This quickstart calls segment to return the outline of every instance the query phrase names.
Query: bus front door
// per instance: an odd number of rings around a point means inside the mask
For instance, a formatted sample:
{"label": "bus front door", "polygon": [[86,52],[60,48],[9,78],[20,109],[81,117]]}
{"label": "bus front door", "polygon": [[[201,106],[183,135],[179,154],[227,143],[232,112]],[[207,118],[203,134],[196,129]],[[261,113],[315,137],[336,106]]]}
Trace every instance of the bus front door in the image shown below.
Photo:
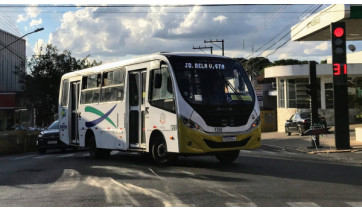
{"label": "bus front door", "polygon": [[129,77],[128,81],[129,87],[129,124],[128,129],[129,141],[129,145],[130,149],[146,149],[145,126],[145,108],[146,86],[146,80],[147,74],[146,70],[139,70],[137,71],[133,71],[129,73]]}
{"label": "bus front door", "polygon": [[71,93],[70,101],[71,99],[70,106],[71,115],[70,124],[71,127],[70,132],[70,137],[71,143],[69,144],[78,145],[79,145],[79,133],[78,124],[80,116],[79,112],[78,111],[79,100],[80,86],[80,81],[75,81],[70,83],[70,95]]}

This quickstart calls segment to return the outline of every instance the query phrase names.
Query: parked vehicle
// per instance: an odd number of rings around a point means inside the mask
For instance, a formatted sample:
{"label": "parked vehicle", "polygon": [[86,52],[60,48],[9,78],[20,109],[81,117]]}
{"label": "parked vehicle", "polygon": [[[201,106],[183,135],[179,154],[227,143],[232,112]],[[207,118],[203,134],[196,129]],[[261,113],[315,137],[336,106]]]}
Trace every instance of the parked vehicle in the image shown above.
{"label": "parked vehicle", "polygon": [[63,151],[65,151],[67,149],[68,145],[59,140],[59,124],[58,120],[56,121],[55,121],[47,128],[40,133],[37,140],[37,145],[38,151],[41,155],[42,154],[46,153],[47,149],[60,149]]}
{"label": "parked vehicle", "polygon": [[[289,120],[286,120],[285,127],[285,131],[288,136],[293,132],[294,133],[298,133],[302,136],[309,128],[310,130],[311,122],[311,113],[309,112],[298,112],[294,114],[293,114]],[[325,128],[327,127],[327,123],[324,117],[318,116],[318,122],[314,125],[317,127],[321,128]]]}

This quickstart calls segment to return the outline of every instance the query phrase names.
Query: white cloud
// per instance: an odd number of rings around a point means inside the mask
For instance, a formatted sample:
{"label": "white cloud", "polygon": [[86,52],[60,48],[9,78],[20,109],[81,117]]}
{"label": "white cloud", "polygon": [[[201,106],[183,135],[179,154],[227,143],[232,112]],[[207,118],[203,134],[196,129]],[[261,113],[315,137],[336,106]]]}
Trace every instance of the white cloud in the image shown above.
{"label": "white cloud", "polygon": [[[265,44],[272,37],[285,34],[285,28],[290,25],[291,18],[281,17],[282,16],[291,16],[290,13],[278,13],[279,16],[273,15],[273,21],[266,20],[261,13],[256,13],[252,16],[244,14],[241,11],[251,11],[249,6],[223,7],[218,8],[197,6],[191,7],[162,7],[156,6],[152,7],[116,8],[80,8],[76,11],[68,12],[63,15],[60,26],[49,35],[49,42],[55,45],[61,50],[67,49],[77,57],[84,57],[88,55],[103,61],[112,61],[118,58],[163,51],[200,51],[192,50],[192,46],[205,46],[204,40],[225,39],[225,56],[240,57],[249,55],[252,48],[257,49],[263,45],[270,46]],[[270,61],[279,59],[323,57],[328,50],[328,42],[295,42],[291,41],[269,57]],[[273,52],[279,44],[264,52],[259,51],[252,56],[266,56]],[[220,48],[214,46],[214,54],[221,54]],[[263,12],[265,7],[278,9],[280,6],[261,6]],[[252,11],[258,11],[258,7]],[[245,40],[245,49],[243,42]]]}
{"label": "white cloud", "polygon": [[40,17],[38,20],[34,19],[30,22],[30,25],[31,27],[40,25],[41,23],[42,25],[42,20]]}
{"label": "white cloud", "polygon": [[[318,44],[320,42],[305,42],[308,43],[306,48],[303,50],[304,54],[309,55],[316,55],[323,54],[327,53],[327,50],[329,50],[329,46],[330,47],[328,42],[325,42]],[[319,45],[316,45],[317,44]]]}
{"label": "white cloud", "polygon": [[29,7],[25,8],[25,13],[27,14],[21,14],[17,16],[17,20],[16,21],[17,23],[24,22],[30,20],[31,20],[29,24],[30,27],[38,26],[38,25],[42,24],[42,18],[36,19],[41,12],[41,9],[35,5],[30,5]]}
{"label": "white cloud", "polygon": [[216,22],[220,22],[221,23],[228,19],[228,18],[222,15],[218,16],[212,19]]}
{"label": "white cloud", "polygon": [[18,23],[21,22],[28,20],[28,17],[27,17],[22,14],[18,15],[18,18],[16,22]]}
{"label": "white cloud", "polygon": [[38,7],[34,5],[30,5],[32,6],[26,8],[27,17],[31,18],[35,18],[41,13],[41,9]]}
{"label": "white cloud", "polygon": [[46,46],[46,44],[44,40],[43,39],[39,39],[35,44],[33,50],[34,54],[38,56],[41,55],[42,51],[41,53],[41,48],[45,48]]}

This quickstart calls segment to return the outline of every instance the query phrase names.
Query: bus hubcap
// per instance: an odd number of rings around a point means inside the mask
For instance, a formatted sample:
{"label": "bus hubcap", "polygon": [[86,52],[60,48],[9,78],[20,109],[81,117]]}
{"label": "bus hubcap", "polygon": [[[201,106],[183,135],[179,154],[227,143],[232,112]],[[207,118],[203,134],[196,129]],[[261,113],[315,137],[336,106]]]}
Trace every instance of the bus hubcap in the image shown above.
{"label": "bus hubcap", "polygon": [[166,156],[166,151],[165,146],[166,145],[162,144],[158,146],[157,151],[158,156],[162,158]]}

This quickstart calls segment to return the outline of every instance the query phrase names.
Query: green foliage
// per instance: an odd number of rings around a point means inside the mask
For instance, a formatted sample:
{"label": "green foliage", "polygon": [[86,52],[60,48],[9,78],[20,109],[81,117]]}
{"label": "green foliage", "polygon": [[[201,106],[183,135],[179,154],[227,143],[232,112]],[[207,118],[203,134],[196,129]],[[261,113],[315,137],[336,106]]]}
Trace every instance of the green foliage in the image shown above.
{"label": "green foliage", "polygon": [[253,58],[248,59],[250,60],[245,60],[244,58],[243,62],[239,60],[242,64],[244,68],[249,76],[258,76],[263,75],[264,71],[264,68],[269,66],[272,64],[267,58],[261,57],[257,57]]}
{"label": "green foliage", "polygon": [[38,113],[37,116],[37,125],[39,126],[51,123],[53,115],[57,113],[57,108],[59,91],[61,76],[66,73],[90,67],[100,65],[102,62],[91,61],[87,60],[89,56],[81,59],[77,59],[71,56],[71,52],[66,50],[61,53],[54,45],[48,44],[45,49],[40,48],[41,55],[33,55],[28,64],[28,68],[31,74],[26,76],[26,85],[25,94],[31,102],[30,103],[33,107],[37,108]]}

